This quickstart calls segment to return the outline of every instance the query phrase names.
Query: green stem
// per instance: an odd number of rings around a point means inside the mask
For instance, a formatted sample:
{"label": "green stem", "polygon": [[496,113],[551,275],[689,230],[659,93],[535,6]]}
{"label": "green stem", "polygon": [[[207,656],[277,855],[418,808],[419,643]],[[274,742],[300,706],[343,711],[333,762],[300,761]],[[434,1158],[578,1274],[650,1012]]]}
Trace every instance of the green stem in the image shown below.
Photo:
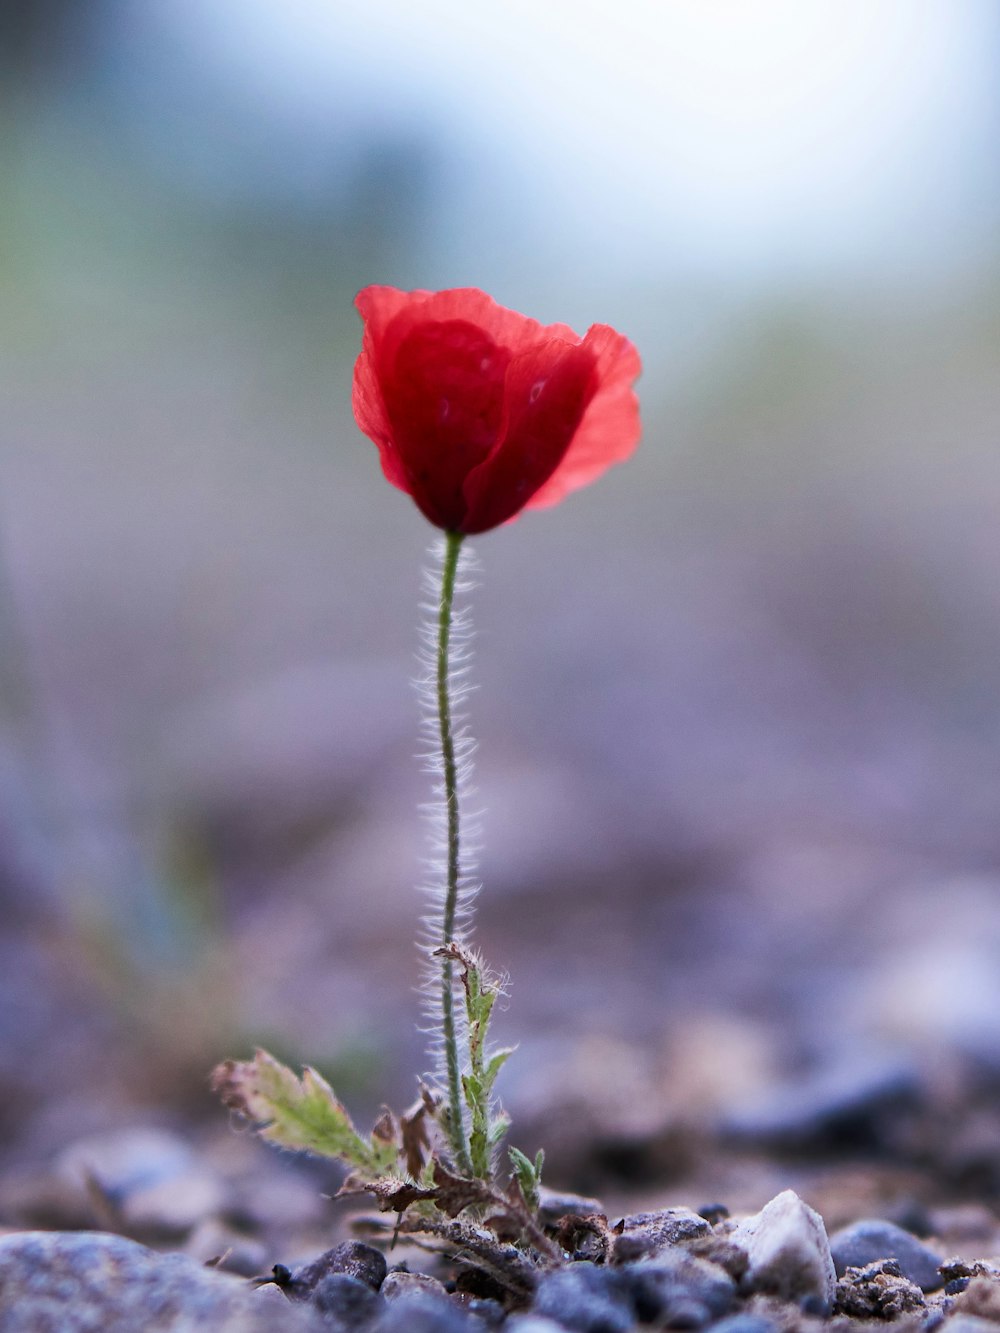
{"label": "green stem", "polygon": [[[446,890],[441,944],[446,947],[453,941],[459,888],[460,866],[459,796],[457,769],[449,692],[449,653],[456,574],[463,534],[448,531],[444,556],[438,621],[437,668],[437,701],[447,822]],[[445,957],[442,967],[442,1020],[447,1078],[451,1145],[458,1168],[471,1176],[472,1168],[464,1121],[458,1040],[456,1026],[452,960]]]}

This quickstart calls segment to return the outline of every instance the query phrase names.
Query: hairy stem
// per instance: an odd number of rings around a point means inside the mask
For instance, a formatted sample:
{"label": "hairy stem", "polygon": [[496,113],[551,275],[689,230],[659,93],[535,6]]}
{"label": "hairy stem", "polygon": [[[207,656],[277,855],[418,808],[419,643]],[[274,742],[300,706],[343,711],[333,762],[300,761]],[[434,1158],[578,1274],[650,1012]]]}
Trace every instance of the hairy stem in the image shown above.
{"label": "hairy stem", "polygon": [[[458,778],[449,688],[449,650],[457,566],[463,535],[449,531],[446,537],[439,606],[436,670],[437,702],[447,823],[446,891],[442,927],[441,946],[446,948],[453,942],[460,876],[460,822]],[[442,1023],[446,1066],[451,1146],[458,1168],[471,1175],[472,1167],[464,1120],[455,1003],[452,958],[442,959]]]}

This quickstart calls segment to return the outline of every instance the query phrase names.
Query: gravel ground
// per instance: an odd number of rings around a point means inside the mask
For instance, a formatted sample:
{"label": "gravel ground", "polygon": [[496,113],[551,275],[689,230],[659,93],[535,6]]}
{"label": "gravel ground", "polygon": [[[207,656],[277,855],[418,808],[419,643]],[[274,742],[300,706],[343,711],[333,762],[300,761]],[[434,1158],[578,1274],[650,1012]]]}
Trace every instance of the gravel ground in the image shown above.
{"label": "gravel ground", "polygon": [[517,1259],[477,1224],[448,1243],[393,1233],[394,1215],[360,1215],[329,1199],[337,1179],[317,1164],[280,1155],[219,1122],[187,1133],[145,1123],[83,1136],[53,1156],[10,1166],[0,1180],[0,1330],[358,1329],[360,1333],[468,1333],[501,1327],[513,1333],[622,1333],[642,1327],[757,1333],[892,1321],[901,1328],[986,1333],[1000,1318],[1000,1117],[994,1096],[967,1073],[960,1100],[955,1075],[936,1083],[928,1072],[868,1062],[855,1068],[781,1087],[723,1120],[612,1125],[598,1102],[583,1119],[591,1135],[564,1133],[581,1107],[549,1107],[549,1130],[572,1182],[600,1185],[597,1197],[544,1191],[541,1214],[553,1250]]}

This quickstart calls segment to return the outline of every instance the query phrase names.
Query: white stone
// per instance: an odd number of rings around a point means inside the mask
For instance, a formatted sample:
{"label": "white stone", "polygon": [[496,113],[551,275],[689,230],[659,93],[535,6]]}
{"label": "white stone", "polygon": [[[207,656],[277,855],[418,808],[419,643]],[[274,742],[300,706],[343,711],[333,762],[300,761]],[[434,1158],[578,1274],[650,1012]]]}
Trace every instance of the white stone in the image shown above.
{"label": "white stone", "polygon": [[791,1190],[786,1190],[774,1198],[758,1213],[742,1222],[728,1238],[747,1251],[749,1262],[743,1285],[749,1290],[769,1293],[801,1303],[816,1304],[818,1312],[831,1310],[835,1294],[836,1276],[828,1237],[822,1218]]}

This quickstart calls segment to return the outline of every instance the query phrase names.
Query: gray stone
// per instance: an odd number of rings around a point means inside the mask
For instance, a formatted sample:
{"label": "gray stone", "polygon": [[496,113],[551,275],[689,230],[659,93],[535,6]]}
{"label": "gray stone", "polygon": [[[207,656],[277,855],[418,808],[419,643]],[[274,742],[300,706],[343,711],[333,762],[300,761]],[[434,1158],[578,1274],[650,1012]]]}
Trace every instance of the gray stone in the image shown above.
{"label": "gray stone", "polygon": [[712,1325],[712,1333],[777,1333],[778,1325],[765,1317],[748,1313],[738,1313],[729,1316]]}
{"label": "gray stone", "polygon": [[361,1328],[378,1317],[384,1306],[384,1301],[370,1285],[358,1278],[343,1272],[329,1272],[322,1277],[314,1287],[311,1300],[314,1306],[330,1323],[343,1328]]}
{"label": "gray stone", "polygon": [[415,1289],[388,1302],[372,1329],[372,1333],[482,1333],[483,1325],[478,1319],[468,1315],[445,1295],[441,1298]]}
{"label": "gray stone", "polygon": [[[271,1282],[267,1282],[253,1289],[253,1299],[255,1304],[271,1320],[270,1327],[275,1328],[280,1328],[284,1325],[277,1321],[284,1321],[285,1315],[289,1308],[289,1301],[280,1287]],[[314,1321],[306,1326],[312,1330],[317,1326]],[[294,1326],[301,1329],[303,1324],[299,1323]],[[299,1315],[300,1311],[296,1309],[295,1314]]]}
{"label": "gray stone", "polygon": [[745,1249],[733,1241],[728,1235],[714,1232],[711,1236],[698,1238],[683,1247],[685,1252],[721,1268],[737,1283],[741,1282],[746,1272],[749,1260]]}
{"label": "gray stone", "polygon": [[55,1162],[55,1170],[61,1175],[82,1185],[92,1177],[113,1202],[120,1205],[134,1193],[156,1186],[191,1168],[196,1160],[190,1147],[181,1137],[166,1130],[151,1127],[137,1126],[87,1136],[71,1144],[60,1153]]}
{"label": "gray stone", "polygon": [[711,1226],[703,1217],[686,1207],[674,1207],[657,1211],[629,1215],[622,1219],[615,1228],[617,1235],[614,1245],[614,1257],[617,1262],[626,1262],[656,1253],[665,1247],[711,1234]]}
{"label": "gray stone", "polygon": [[204,1220],[224,1211],[228,1202],[227,1192],[222,1182],[200,1162],[190,1168],[145,1189],[137,1190],[127,1198],[121,1211],[125,1227],[129,1232],[151,1240],[186,1237]]}
{"label": "gray stone", "polygon": [[901,1123],[906,1123],[924,1105],[925,1093],[918,1070],[898,1056],[872,1051],[835,1061],[791,1083],[771,1089],[758,1101],[735,1108],[723,1119],[722,1132],[736,1141],[787,1151],[874,1148],[892,1142]]}
{"label": "gray stone", "polygon": [[465,1309],[466,1313],[476,1318],[485,1329],[498,1329],[506,1322],[506,1312],[501,1302],[493,1298],[483,1298],[475,1297],[466,1301],[460,1296],[451,1298]]}
{"label": "gray stone", "polygon": [[664,1249],[656,1258],[624,1266],[619,1271],[623,1286],[631,1302],[635,1316],[641,1322],[680,1328],[700,1328],[728,1313],[736,1296],[736,1285],[730,1276],[715,1264],[691,1256],[682,1249]]}
{"label": "gray stone", "polygon": [[335,1273],[346,1274],[361,1281],[374,1290],[379,1290],[386,1276],[388,1266],[384,1255],[375,1248],[360,1241],[346,1241],[325,1252],[309,1263],[296,1270],[289,1285],[289,1293],[297,1297],[307,1297],[326,1275]]}
{"label": "gray stone", "polygon": [[835,1298],[836,1275],[823,1219],[791,1190],[786,1190],[774,1198],[758,1213],[742,1222],[729,1238],[747,1251],[748,1266],[742,1285],[747,1291],[769,1293],[796,1302],[811,1311],[828,1313]]}
{"label": "gray stone", "polygon": [[419,1294],[428,1298],[444,1302],[449,1300],[445,1287],[438,1279],[430,1275],[400,1271],[390,1271],[381,1284],[381,1293],[387,1302],[392,1302]]}
{"label": "gray stone", "polygon": [[556,1270],[542,1277],[536,1291],[533,1312],[554,1320],[574,1333],[629,1333],[634,1323],[633,1311],[620,1271],[596,1266],[588,1262],[579,1262]]}
{"label": "gray stone", "polygon": [[985,1318],[1000,1324],[1000,1280],[995,1276],[978,1275],[971,1278],[966,1288],[955,1298],[954,1311],[959,1314]]}
{"label": "gray stone", "polygon": [[877,1219],[865,1219],[838,1230],[830,1239],[831,1252],[838,1276],[843,1276],[848,1267],[859,1268],[882,1259],[896,1260],[902,1275],[915,1284],[925,1293],[937,1290],[945,1284],[939,1269],[943,1257],[906,1230],[890,1222]]}
{"label": "gray stone", "polygon": [[[92,1191],[97,1190],[114,1219],[120,1218],[123,1228],[144,1239],[175,1239],[186,1235],[205,1219],[225,1209],[229,1201],[228,1190],[214,1171],[194,1154],[184,1140],[167,1131],[148,1127],[137,1127],[82,1138],[62,1152],[55,1163],[54,1175],[92,1198]],[[111,1218],[98,1217],[100,1221],[111,1226]]]}
{"label": "gray stone", "polygon": [[[137,1333],[275,1333],[274,1315],[248,1285],[239,1279],[206,1269],[182,1254],[161,1254],[124,1238],[102,1233],[19,1232],[0,1237],[0,1333]],[[282,1328],[298,1333],[318,1327],[309,1311],[284,1303]]]}

